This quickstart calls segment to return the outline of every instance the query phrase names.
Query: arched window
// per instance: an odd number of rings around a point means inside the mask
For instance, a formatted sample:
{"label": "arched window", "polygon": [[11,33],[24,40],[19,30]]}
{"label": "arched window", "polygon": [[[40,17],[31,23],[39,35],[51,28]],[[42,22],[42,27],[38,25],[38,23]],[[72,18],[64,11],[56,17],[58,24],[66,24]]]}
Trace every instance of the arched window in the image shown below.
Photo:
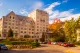
{"label": "arched window", "polygon": [[13,18],[14,20],[14,17]]}
{"label": "arched window", "polygon": [[11,15],[10,18],[11,20]]}

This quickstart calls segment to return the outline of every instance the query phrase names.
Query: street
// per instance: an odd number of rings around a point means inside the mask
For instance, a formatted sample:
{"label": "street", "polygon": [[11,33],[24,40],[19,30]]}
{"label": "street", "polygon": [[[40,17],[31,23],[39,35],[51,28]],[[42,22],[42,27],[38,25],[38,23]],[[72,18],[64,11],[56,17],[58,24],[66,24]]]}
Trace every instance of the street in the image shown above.
{"label": "street", "polygon": [[[65,47],[56,45],[52,45],[42,44],[40,47],[32,49],[19,49],[7,50],[1,50],[0,53],[70,53],[68,52],[75,53],[80,53],[79,51],[80,51],[80,50],[74,50],[77,48],[75,47]],[[80,48],[78,48],[76,49],[80,49]]]}
{"label": "street", "polygon": [[0,51],[0,53],[63,53],[63,52],[55,50],[20,50],[22,51],[18,50],[17,51],[15,50],[11,50],[9,51]]}

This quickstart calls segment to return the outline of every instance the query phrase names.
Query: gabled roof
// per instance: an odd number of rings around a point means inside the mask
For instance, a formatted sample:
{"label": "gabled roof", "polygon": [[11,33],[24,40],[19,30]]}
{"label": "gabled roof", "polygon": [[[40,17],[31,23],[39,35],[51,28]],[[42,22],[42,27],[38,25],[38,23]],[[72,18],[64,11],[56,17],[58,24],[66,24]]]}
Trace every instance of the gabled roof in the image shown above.
{"label": "gabled roof", "polygon": [[34,20],[30,17],[18,15],[16,14],[12,11],[10,13],[6,15],[6,17],[11,15],[12,13],[15,17],[16,16],[17,19],[21,21],[23,20],[24,21],[25,20],[29,22]]}
{"label": "gabled roof", "polygon": [[16,15],[15,14],[12,10],[10,13],[5,16],[7,16],[11,14],[12,14]]}
{"label": "gabled roof", "polygon": [[26,19],[26,16],[16,15],[17,17],[20,21],[24,19],[25,17]]}

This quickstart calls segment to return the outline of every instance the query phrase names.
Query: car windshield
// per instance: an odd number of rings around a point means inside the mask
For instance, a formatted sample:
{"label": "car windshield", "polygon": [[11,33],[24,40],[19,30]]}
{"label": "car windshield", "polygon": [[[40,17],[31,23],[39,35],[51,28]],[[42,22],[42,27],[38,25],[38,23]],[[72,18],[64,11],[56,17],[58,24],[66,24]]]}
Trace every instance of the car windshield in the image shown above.
{"label": "car windshield", "polygon": [[0,46],[6,46],[4,44],[0,44]]}

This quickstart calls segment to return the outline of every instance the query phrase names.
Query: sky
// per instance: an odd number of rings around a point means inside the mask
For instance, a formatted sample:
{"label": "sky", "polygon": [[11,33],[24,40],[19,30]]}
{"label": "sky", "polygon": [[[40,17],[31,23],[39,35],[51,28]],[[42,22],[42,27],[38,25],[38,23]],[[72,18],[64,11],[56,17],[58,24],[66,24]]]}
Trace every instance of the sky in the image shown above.
{"label": "sky", "polygon": [[13,11],[17,14],[21,15],[26,16],[32,11],[36,9],[40,9],[46,11],[49,15],[49,23],[51,24],[55,18],[58,18],[62,20],[60,21],[70,20],[73,16],[75,20],[77,18],[78,18],[79,15],[80,17],[80,5],[79,7],[80,3],[80,0],[0,0],[0,18],[3,16],[7,15],[10,11]]}

